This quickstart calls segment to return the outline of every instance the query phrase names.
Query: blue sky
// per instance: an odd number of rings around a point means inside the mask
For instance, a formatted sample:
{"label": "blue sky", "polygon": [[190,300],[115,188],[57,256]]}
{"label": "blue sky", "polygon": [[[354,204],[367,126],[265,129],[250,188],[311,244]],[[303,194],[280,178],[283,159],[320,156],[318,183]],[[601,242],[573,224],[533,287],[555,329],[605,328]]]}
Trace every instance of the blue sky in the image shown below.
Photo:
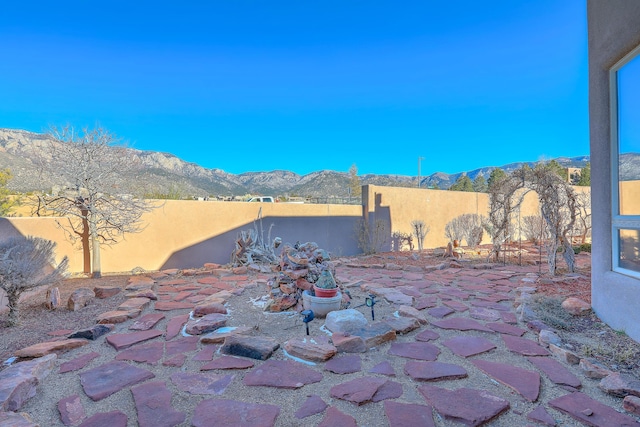
{"label": "blue sky", "polygon": [[450,173],[509,163],[589,154],[586,9],[585,0],[479,1],[260,1],[30,1],[4,3],[0,28],[0,127],[43,132],[52,125],[103,126],[129,142],[134,148],[170,152],[185,160],[232,173],[286,169],[302,174],[324,169],[347,171],[354,162],[360,173],[416,175],[420,155],[422,176],[439,171]]}

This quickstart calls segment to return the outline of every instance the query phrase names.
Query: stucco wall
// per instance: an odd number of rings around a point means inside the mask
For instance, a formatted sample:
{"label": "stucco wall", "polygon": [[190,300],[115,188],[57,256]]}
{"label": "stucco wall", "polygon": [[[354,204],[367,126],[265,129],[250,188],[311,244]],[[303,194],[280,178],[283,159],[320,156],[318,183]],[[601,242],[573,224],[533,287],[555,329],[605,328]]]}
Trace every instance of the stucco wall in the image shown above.
{"label": "stucco wall", "polygon": [[615,329],[624,331],[635,340],[640,341],[640,281],[631,277],[612,272],[612,219],[611,150],[610,139],[612,122],[611,117],[609,70],[621,59],[640,44],[640,2],[636,0],[587,0],[589,55],[589,96],[592,202],[592,221],[593,225],[592,238],[592,305],[598,316]]}

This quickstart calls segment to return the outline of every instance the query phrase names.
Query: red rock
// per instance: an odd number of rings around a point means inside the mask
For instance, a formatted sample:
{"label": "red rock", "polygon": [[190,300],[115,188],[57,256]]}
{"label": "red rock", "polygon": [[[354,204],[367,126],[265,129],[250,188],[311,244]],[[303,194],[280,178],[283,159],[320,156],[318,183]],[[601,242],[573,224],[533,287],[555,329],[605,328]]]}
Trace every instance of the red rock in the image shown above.
{"label": "red rock", "polygon": [[626,411],[636,415],[640,415],[640,399],[639,397],[628,395],[630,396],[626,396],[623,400],[623,409]]}
{"label": "red rock", "polygon": [[549,351],[559,358],[562,361],[572,365],[580,364],[580,357],[574,353],[566,349],[557,346],[553,344],[549,344]]}
{"label": "red rock", "polygon": [[581,359],[579,363],[580,368],[587,378],[597,379],[601,379],[611,374],[612,372],[599,363],[595,363],[590,361],[586,359]]}
{"label": "red rock", "polygon": [[539,395],[540,389],[540,375],[536,372],[530,371],[511,365],[500,363],[491,362],[483,360],[473,360],[472,363],[477,367],[501,383],[511,388],[531,402],[536,401]]}
{"label": "red rock", "polygon": [[140,314],[140,310],[130,310],[126,311],[120,310],[110,311],[100,314],[97,319],[97,323],[102,324],[113,324],[122,323],[132,318],[136,317]]}
{"label": "red rock", "polygon": [[495,344],[486,338],[471,336],[457,336],[443,342],[442,344],[450,349],[455,354],[462,357],[468,357],[490,351],[496,348]]}
{"label": "red rock", "polygon": [[204,344],[219,344],[223,343],[226,338],[232,335],[250,335],[253,331],[253,329],[248,327],[223,327],[211,332],[201,336],[199,341]]}
{"label": "red rock", "polygon": [[574,392],[549,401],[549,405],[554,408],[564,412],[576,419],[587,425],[597,427],[623,426],[630,427],[640,427],[640,423],[629,416],[618,412],[614,409],[595,400],[580,392]]}
{"label": "red rock", "polygon": [[565,385],[576,388],[581,388],[581,381],[564,366],[556,360],[546,357],[527,357],[527,360],[546,374],[553,383],[561,385]]}
{"label": "red rock", "polygon": [[219,348],[219,346],[215,345],[207,345],[195,355],[192,359],[194,361],[210,361],[213,359],[213,355],[216,353]]}
{"label": "red rock", "polygon": [[435,361],[440,353],[440,349],[435,345],[425,342],[416,342],[402,343],[394,342],[388,351],[388,354],[394,355],[407,358],[430,361]]}
{"label": "red rock", "polygon": [[351,355],[353,356],[345,356],[334,358],[325,363],[324,369],[331,372],[338,374],[347,374],[361,371],[361,360],[360,356]]}
{"label": "red rock", "polygon": [[39,424],[34,423],[28,414],[24,413],[17,413],[10,411],[0,411],[0,427],[40,427]]}
{"label": "red rock", "polygon": [[194,317],[199,317],[214,313],[223,314],[227,314],[227,309],[222,303],[218,302],[204,302],[195,306],[193,314]]}
{"label": "red rock", "polygon": [[349,415],[343,413],[334,407],[329,407],[325,416],[318,426],[319,427],[357,427],[356,420]]}
{"label": "red rock", "polygon": [[500,315],[498,311],[487,308],[479,307],[472,307],[469,312],[470,317],[478,320],[487,321],[496,321],[500,319]]}
{"label": "red rock", "polygon": [[517,318],[515,314],[511,312],[501,312],[502,321],[506,323],[513,324],[517,324]]}
{"label": "red rock", "polygon": [[609,394],[620,397],[624,397],[630,395],[640,396],[640,381],[630,375],[622,374],[616,372],[609,375],[601,380],[597,387]]}
{"label": "red rock", "polygon": [[70,338],[81,338],[91,340],[93,341],[114,329],[114,324],[97,324],[92,327],[74,332],[67,337]]}
{"label": "red rock", "polygon": [[208,399],[200,402],[196,407],[191,422],[194,427],[273,427],[280,412],[280,407],[273,405],[258,404],[224,399]]}
{"label": "red rock", "polygon": [[297,419],[301,419],[323,412],[328,406],[318,395],[313,395],[308,397],[304,404],[296,411],[294,415]]}
{"label": "red rock", "polygon": [[142,289],[140,290],[132,291],[128,292],[125,296],[127,298],[133,299],[134,298],[147,298],[150,300],[155,301],[158,299],[157,295],[153,289]]}
{"label": "red rock", "polygon": [[178,354],[165,360],[162,363],[163,366],[176,367],[182,367],[186,359],[186,355],[184,354]]}
{"label": "red rock", "polygon": [[162,311],[167,311],[183,309],[191,309],[193,306],[193,304],[188,302],[161,301],[160,301],[155,303],[155,310]]}
{"label": "red rock", "polygon": [[529,356],[548,356],[549,352],[535,342],[524,338],[516,337],[502,334],[501,336],[507,347],[511,351],[522,355]]}
{"label": "red rock", "polygon": [[233,375],[220,375],[210,372],[200,373],[177,372],[171,375],[171,381],[175,384],[177,388],[190,394],[209,395],[222,395],[233,379]]}
{"label": "red rock", "polygon": [[455,390],[449,390],[442,388],[429,385],[423,385],[417,388],[428,403],[433,406],[437,412],[447,418],[469,426],[479,426],[493,419],[509,408],[510,405],[508,401],[481,390],[462,388]]}
{"label": "red rock", "polygon": [[76,371],[82,369],[90,363],[94,359],[101,355],[97,352],[90,352],[75,358],[67,362],[61,363],[59,369],[59,373],[64,373],[72,371]]}
{"label": "red rock", "polygon": [[403,393],[403,389],[401,384],[393,381],[387,381],[379,388],[374,395],[371,400],[373,402],[378,402],[389,399],[395,399],[401,397]]}
{"label": "red rock", "polygon": [[469,309],[469,307],[463,303],[462,303],[458,301],[452,300],[450,301],[443,301],[443,304],[452,309],[458,312],[463,312]]}
{"label": "red rock", "polygon": [[401,335],[406,334],[420,327],[420,323],[418,319],[410,317],[402,317],[388,316],[383,319],[383,322],[390,326],[396,333]]}
{"label": "red rock", "polygon": [[155,364],[162,358],[164,350],[164,344],[161,342],[154,342],[142,345],[138,345],[123,351],[116,355],[115,360],[129,360],[143,363]]}
{"label": "red rock", "polygon": [[60,400],[57,405],[62,423],[66,426],[74,426],[80,424],[81,421],[86,418],[86,414],[78,395],[75,394]]}
{"label": "red rock", "polygon": [[194,320],[190,320],[187,322],[185,330],[187,334],[194,335],[198,335],[213,331],[217,329],[226,325],[227,320],[227,316],[217,313],[212,313],[199,318]]}
{"label": "red rock", "polygon": [[14,411],[20,409],[25,402],[35,395],[37,385],[46,378],[53,369],[57,358],[55,354],[46,355],[46,356],[12,365],[0,372],[0,411]]}
{"label": "red rock", "polygon": [[181,337],[180,339],[173,341],[165,343],[165,348],[166,356],[171,356],[175,354],[192,351],[196,350],[198,341],[198,337]]}
{"label": "red rock", "polygon": [[490,328],[490,329],[501,334],[511,335],[520,337],[527,331],[517,327],[506,323],[492,322],[485,325]]}
{"label": "red rock", "polygon": [[129,328],[131,330],[148,330],[152,328],[160,321],[166,317],[160,313],[149,313],[134,322]]}
{"label": "red rock", "polygon": [[443,318],[455,312],[456,311],[452,309],[447,307],[433,307],[435,308],[428,309],[427,312],[430,315],[437,318]]}
{"label": "red rock", "polygon": [[435,427],[432,414],[432,408],[425,405],[401,403],[393,401],[384,401],[384,408],[385,414],[389,422],[389,427]]}
{"label": "red rock", "polygon": [[557,424],[554,418],[547,412],[543,406],[539,406],[527,415],[527,419],[543,424],[547,426],[552,427],[556,426]]}
{"label": "red rock", "polygon": [[82,339],[65,339],[67,340],[54,341],[50,341],[37,344],[18,350],[13,354],[17,357],[22,358],[37,358],[54,353],[59,354],[75,348],[81,347],[88,344],[89,341]]}
{"label": "red rock", "polygon": [[294,356],[306,360],[316,362],[323,362],[331,358],[337,353],[337,349],[331,344],[315,337],[310,337],[308,336],[303,338],[293,338],[286,342],[284,346],[285,351]]}
{"label": "red rock", "polygon": [[162,335],[162,332],[157,330],[150,330],[146,331],[141,331],[129,333],[119,334],[114,334],[107,337],[105,340],[117,350],[125,349],[135,344],[149,340],[157,337]]}
{"label": "red rock", "polygon": [[86,288],[78,288],[71,294],[68,300],[67,304],[67,308],[71,311],[75,311],[79,310],[84,307],[88,304],[95,298],[95,294],[93,290]]}
{"label": "red rock", "polygon": [[437,304],[437,298],[436,298],[432,296],[428,296],[424,297],[416,298],[413,304],[413,307],[418,310],[422,310],[426,308],[432,308],[436,306]]}
{"label": "red rock", "polygon": [[431,330],[427,329],[415,336],[416,341],[430,341],[438,339],[440,336],[439,334]]}
{"label": "red rock", "polygon": [[388,361],[385,361],[378,364],[371,368],[368,372],[390,376],[395,376],[395,372],[393,367],[392,366]]}
{"label": "red rock", "polygon": [[579,316],[587,313],[591,310],[591,306],[586,302],[580,299],[573,297],[569,297],[562,302],[562,306],[564,310],[571,314],[575,316]]}
{"label": "red rock", "polygon": [[405,374],[409,375],[412,379],[420,381],[436,381],[458,379],[464,378],[468,376],[467,371],[459,365],[437,362],[408,361],[405,365],[404,370]]}
{"label": "red rock", "polygon": [[352,402],[361,405],[370,402],[380,387],[388,381],[384,379],[375,377],[362,377],[334,386],[330,390],[330,395],[335,398]]}
{"label": "red rock", "polygon": [[97,401],[107,397],[116,392],[124,388],[138,383],[154,377],[154,374],[144,369],[138,368],[121,361],[113,361],[84,372],[80,374],[80,380],[84,391],[92,400]]}
{"label": "red rock", "polygon": [[98,413],[87,419],[81,424],[77,427],[127,427],[127,417],[124,413],[117,411],[113,411],[105,413]]}
{"label": "red rock", "polygon": [[140,297],[138,298],[131,298],[122,303],[118,308],[119,311],[142,311],[150,305],[150,298]]}
{"label": "red rock", "polygon": [[165,338],[167,341],[172,339],[178,335],[183,326],[189,319],[189,314],[185,314],[179,315],[173,317],[168,321],[167,326]]}
{"label": "red rock", "polygon": [[431,324],[440,328],[445,329],[449,329],[463,331],[475,330],[479,331],[488,332],[493,332],[493,331],[480,323],[472,319],[464,318],[451,318],[432,322]]}
{"label": "red rock", "polygon": [[322,374],[299,363],[290,361],[270,360],[255,368],[246,374],[243,381],[244,385],[251,386],[264,386],[290,389],[299,388],[307,384],[319,382],[323,379]]}
{"label": "red rock", "polygon": [[137,419],[139,427],[172,427],[181,423],[185,420],[186,414],[173,409],[171,405],[172,394],[167,388],[165,383],[161,381],[155,381],[132,387],[131,390],[135,403],[137,414]]}
{"label": "red rock", "polygon": [[46,290],[46,294],[45,301],[45,307],[50,310],[57,309],[60,305],[61,299],[60,292],[58,287],[54,287]]}
{"label": "red rock", "polygon": [[260,360],[267,360],[279,346],[279,343],[273,339],[268,337],[252,337],[240,335],[231,335],[225,339],[225,341],[220,351],[225,354],[232,355]]}
{"label": "red rock", "polygon": [[255,365],[253,361],[248,359],[235,357],[231,356],[223,356],[213,360],[213,361],[201,367],[200,370],[204,371],[207,370],[212,370],[247,369],[252,367]]}

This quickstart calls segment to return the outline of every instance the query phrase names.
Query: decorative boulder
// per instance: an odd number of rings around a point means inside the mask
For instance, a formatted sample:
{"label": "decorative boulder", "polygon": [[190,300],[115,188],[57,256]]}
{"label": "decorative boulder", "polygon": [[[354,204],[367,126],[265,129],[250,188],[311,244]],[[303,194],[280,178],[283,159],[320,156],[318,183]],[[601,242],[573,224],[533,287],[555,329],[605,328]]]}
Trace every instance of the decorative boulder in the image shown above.
{"label": "decorative boulder", "polygon": [[347,309],[345,310],[340,310],[329,312],[326,317],[325,326],[332,332],[350,333],[362,329],[367,325],[367,321],[364,315],[356,309]]}

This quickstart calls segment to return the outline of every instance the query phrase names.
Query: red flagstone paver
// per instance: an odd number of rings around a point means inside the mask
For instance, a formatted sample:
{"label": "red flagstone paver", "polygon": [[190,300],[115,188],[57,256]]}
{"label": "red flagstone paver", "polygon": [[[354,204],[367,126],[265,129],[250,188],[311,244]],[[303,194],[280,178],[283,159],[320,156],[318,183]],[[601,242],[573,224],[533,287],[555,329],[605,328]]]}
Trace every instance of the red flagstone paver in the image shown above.
{"label": "red flagstone paver", "polygon": [[317,427],[357,427],[356,420],[352,416],[345,414],[336,408],[334,407],[329,407],[323,419]]}
{"label": "red flagstone paver", "polygon": [[123,311],[130,311],[143,310],[150,305],[151,299],[144,297],[135,297],[125,300],[118,308],[118,310]]}
{"label": "red flagstone paver", "polygon": [[550,353],[545,349],[533,341],[523,338],[506,335],[502,334],[501,336],[507,347],[510,351],[527,356],[548,356]]}
{"label": "red flagstone paver", "polygon": [[433,308],[429,309],[428,308],[427,313],[432,316],[441,319],[455,312],[456,311],[448,307],[435,307]]}
{"label": "red flagstone paver", "polygon": [[470,308],[469,307],[463,303],[462,303],[458,301],[453,300],[449,301],[443,301],[443,304],[453,309],[458,312],[462,312],[466,311]]}
{"label": "red flagstone paver", "polygon": [[491,322],[486,324],[486,326],[498,333],[503,334],[511,335],[520,337],[527,331],[518,327],[505,323],[495,322]]}
{"label": "red flagstone paver", "polygon": [[202,401],[196,406],[193,417],[191,421],[193,427],[273,427],[280,412],[280,407],[273,405],[268,405],[221,399],[208,399]]}
{"label": "red flagstone paver", "polygon": [[152,328],[160,321],[165,318],[164,314],[158,313],[149,313],[136,320],[129,328],[131,330],[148,330]]}
{"label": "red flagstone paver", "polygon": [[174,372],[170,377],[171,380],[178,389],[191,394],[206,395],[222,395],[233,379],[234,375],[221,375],[209,372],[200,373],[178,372]]}
{"label": "red flagstone paver", "polygon": [[139,345],[125,350],[116,355],[115,360],[129,360],[142,363],[155,364],[163,357],[164,347],[164,343],[160,342],[153,342],[151,343]]}
{"label": "red flagstone paver", "polygon": [[565,385],[576,388],[580,388],[582,384],[580,380],[566,368],[566,367],[556,360],[548,357],[527,357],[527,360],[539,369],[543,371],[553,383],[561,385]]}
{"label": "red flagstone paver", "polygon": [[416,341],[430,341],[438,339],[440,335],[434,331],[427,329],[415,336]]}
{"label": "red flagstone paver", "polygon": [[517,324],[517,318],[515,314],[511,312],[508,312],[505,311],[501,312],[502,321],[506,323],[513,324]]}
{"label": "red flagstone paver", "polygon": [[67,362],[61,363],[59,369],[59,373],[64,373],[68,372],[75,371],[82,369],[90,363],[94,359],[101,355],[97,352],[90,352],[75,358]]}
{"label": "red flagstone paver", "polygon": [[137,419],[139,427],[172,427],[183,422],[186,417],[185,413],[174,410],[171,404],[172,393],[167,389],[165,382],[160,381],[155,381],[132,387],[131,391],[135,402],[137,415]]}
{"label": "red flagstone paver", "polygon": [[482,324],[472,319],[457,317],[456,318],[452,318],[435,321],[431,322],[431,324],[440,328],[445,329],[449,329],[463,331],[475,330],[479,331],[488,332],[494,332]]}
{"label": "red flagstone paver", "polygon": [[435,381],[459,379],[464,378],[468,376],[467,371],[459,365],[437,362],[408,361],[405,365],[404,370],[405,373],[415,380],[422,381]]}
{"label": "red flagstone paver", "polygon": [[174,341],[166,342],[165,345],[165,352],[166,356],[171,356],[180,353],[188,352],[193,351],[197,349],[198,337],[182,337]]}
{"label": "red flagstone paver", "polygon": [[308,397],[308,398],[300,408],[295,412],[294,416],[299,419],[301,419],[323,412],[328,406],[318,395],[313,395]]}
{"label": "red flagstone paver", "polygon": [[640,427],[640,423],[631,417],[627,415],[619,413],[614,409],[599,402],[580,392],[574,392],[549,401],[549,405],[554,408],[564,412],[570,415],[574,418],[589,426],[598,427],[624,426],[627,427]]}
{"label": "red flagstone paver", "polygon": [[121,361],[112,361],[84,372],[80,374],[80,380],[84,391],[92,400],[97,401],[102,399],[124,388],[155,377],[153,373],[144,369],[138,368]]}
{"label": "red flagstone paver", "polygon": [[455,354],[462,357],[468,357],[487,352],[496,348],[495,344],[486,338],[470,336],[457,336],[443,342],[442,344],[450,349]]}
{"label": "red flagstone paver", "polygon": [[432,409],[430,406],[415,404],[400,403],[393,401],[384,401],[384,408],[385,414],[389,422],[389,427],[435,427],[435,425],[432,414]]}
{"label": "red flagstone paver", "polygon": [[394,355],[407,358],[429,361],[435,361],[440,353],[440,349],[435,345],[425,342],[410,342],[406,343],[394,342],[388,351],[388,354]]}
{"label": "red flagstone paver", "polygon": [[156,301],[154,309],[162,311],[168,311],[182,309],[188,309],[193,308],[193,304],[188,302],[161,301]]}
{"label": "red flagstone paver", "polygon": [[59,354],[75,348],[81,347],[89,344],[89,341],[85,339],[67,339],[65,340],[44,342],[32,345],[16,351],[14,355],[19,358],[37,358],[54,353]]}
{"label": "red flagstone paver", "polygon": [[389,380],[382,385],[375,393],[371,400],[373,403],[378,402],[389,399],[395,399],[401,397],[403,393],[403,389],[401,384],[394,381]]}
{"label": "red flagstone paver", "polygon": [[360,356],[354,355],[348,355],[350,356],[335,357],[326,362],[324,368],[326,370],[338,374],[348,374],[361,371],[361,360]]}
{"label": "red flagstone paver", "polygon": [[540,375],[536,372],[526,370],[515,366],[502,363],[491,362],[483,360],[473,360],[472,363],[480,369],[503,384],[511,388],[531,402],[536,401],[539,395],[540,389]]}
{"label": "red flagstone paver", "polygon": [[417,388],[428,403],[433,406],[438,413],[449,419],[471,426],[479,426],[493,419],[509,408],[510,405],[508,401],[490,394],[483,390],[478,390],[466,388],[462,388],[455,390],[449,390],[442,388],[429,385],[423,385]]}
{"label": "red flagstone paver", "polygon": [[181,367],[184,363],[186,359],[186,355],[184,354],[178,354],[176,355],[171,357],[163,361],[162,364],[164,366],[177,367]]}
{"label": "red flagstone paver", "polygon": [[437,304],[437,298],[432,296],[425,296],[427,297],[422,297],[414,299],[413,307],[417,309],[418,310],[422,310],[426,308],[432,308],[436,306]]}
{"label": "red flagstone paver", "polygon": [[86,414],[78,395],[74,394],[60,400],[57,405],[60,416],[60,419],[65,426],[74,426],[80,424],[80,422],[86,418]]}
{"label": "red flagstone paver", "polygon": [[507,306],[499,303],[487,301],[478,300],[474,300],[470,302],[472,306],[492,309],[506,312],[512,310]]}
{"label": "red flagstone paver", "polygon": [[290,361],[274,360],[269,360],[246,374],[243,381],[244,385],[251,386],[264,386],[280,388],[289,388],[287,389],[299,388],[307,384],[319,382],[323,379],[322,374],[299,363]]}
{"label": "red flagstone paver", "polygon": [[204,371],[207,370],[214,370],[218,369],[222,370],[237,369],[247,369],[253,367],[255,364],[253,360],[242,358],[230,356],[223,356],[213,360],[213,361],[201,367],[200,370]]}
{"label": "red flagstone paver", "polygon": [[539,406],[527,415],[527,419],[535,421],[539,423],[547,426],[552,427],[556,426],[557,424],[554,418],[547,412],[543,406]]}
{"label": "red flagstone paver", "polygon": [[486,308],[480,307],[472,307],[469,311],[470,317],[478,320],[487,321],[496,321],[500,319],[500,315],[498,311]]}
{"label": "red flagstone paver", "polygon": [[386,379],[375,377],[362,377],[333,386],[330,391],[331,397],[352,402],[358,405],[362,405],[371,401],[376,393],[387,381]]}
{"label": "red flagstone paver", "polygon": [[395,376],[395,371],[391,364],[387,361],[385,361],[378,364],[373,367],[367,372],[372,373],[373,373],[390,376]]}
{"label": "red flagstone paver", "polygon": [[178,315],[171,318],[167,323],[165,339],[170,340],[179,334],[182,328],[189,318],[189,314],[185,314],[181,315]]}
{"label": "red flagstone paver", "polygon": [[123,412],[117,411],[113,411],[105,413],[98,413],[87,419],[81,423],[78,427],[127,427],[128,418]]}
{"label": "red flagstone paver", "polygon": [[135,344],[149,340],[157,337],[163,334],[161,331],[155,330],[150,330],[146,331],[142,331],[129,333],[118,334],[114,334],[106,337],[106,341],[111,345],[117,350],[125,349]]}
{"label": "red flagstone paver", "polygon": [[194,361],[211,361],[213,358],[214,353],[220,348],[218,345],[207,345],[195,355],[192,359]]}

